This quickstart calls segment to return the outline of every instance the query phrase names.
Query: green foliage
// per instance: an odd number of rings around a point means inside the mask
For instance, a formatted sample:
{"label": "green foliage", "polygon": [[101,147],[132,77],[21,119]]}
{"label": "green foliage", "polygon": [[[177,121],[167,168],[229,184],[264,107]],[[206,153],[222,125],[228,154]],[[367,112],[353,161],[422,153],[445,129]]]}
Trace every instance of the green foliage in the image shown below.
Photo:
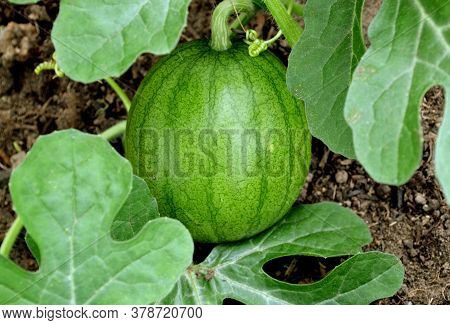
{"label": "green foliage", "polygon": [[[249,304],[366,304],[395,293],[401,285],[404,272],[401,262],[394,256],[378,252],[362,252],[362,247],[372,241],[368,228],[356,215],[334,203],[325,203],[295,207],[275,226],[248,240],[216,246],[203,263],[192,265],[193,244],[190,235],[179,221],[160,217],[157,203],[145,181],[133,175],[130,163],[120,156],[101,138],[70,130],[39,138],[23,163],[12,174],[10,187],[15,209],[27,229],[26,242],[40,265],[39,272],[28,272],[0,255],[0,304],[145,304],[158,302],[172,304],[220,304],[227,297]],[[410,177],[420,161],[421,143],[418,107],[425,90],[438,83],[449,89],[450,72],[448,20],[450,5],[438,0],[386,0],[370,32],[372,46],[366,54],[361,31],[361,13],[364,0],[308,0],[305,12],[306,30],[289,59],[288,84],[291,91],[306,102],[308,120],[313,134],[325,142],[332,150],[360,160],[377,181],[400,185]],[[136,154],[136,150],[155,156],[142,139],[129,135],[147,127],[178,130],[263,129],[288,129],[288,145],[271,144],[264,157],[276,166],[289,165],[289,173],[275,180],[263,173],[260,178],[239,174],[215,176],[174,179],[142,173],[160,203],[164,215],[178,218],[186,224],[197,239],[216,242],[248,237],[269,227],[289,210],[307,173],[310,159],[310,138],[301,104],[286,91],[284,66],[268,52],[251,59],[242,44],[220,53],[211,50],[206,42],[192,42],[161,61],[140,89],[131,112],[127,133],[127,152],[138,172],[152,163]],[[59,67],[71,78],[85,83],[120,75],[143,53],[166,54],[174,48],[185,25],[189,0],[61,0],[60,11],[52,32]],[[264,264],[276,258],[294,255],[325,257],[351,256],[319,281],[303,285],[289,284],[274,279],[263,271]],[[446,194],[450,198],[450,117],[447,109],[436,146],[436,171]],[[292,46],[302,32],[283,5],[290,1],[257,1],[260,7],[271,11]],[[220,138],[210,152],[219,153],[219,168],[228,168],[226,155],[220,156],[223,143]],[[17,4],[37,3],[37,0],[9,0]],[[233,153],[241,152],[242,143],[233,142]],[[193,143],[188,139],[181,147],[192,151]],[[252,155],[249,160],[257,166],[261,159]],[[161,170],[165,173],[174,167],[168,163]],[[303,5],[296,12],[303,15]]]}
{"label": "green foliage", "polygon": [[64,73],[74,80],[86,83],[106,78],[119,76],[127,70],[140,54],[149,52],[160,55],[169,53],[176,45],[186,22],[189,0],[130,0],[126,1],[106,0],[61,0],[59,14],[54,24],[52,32],[52,39],[57,55],[57,62]]}
{"label": "green foliage", "polygon": [[25,238],[26,243],[29,249],[33,256],[36,260],[39,265],[41,262],[41,258],[38,245],[37,244],[29,234],[30,233],[26,233]]}
{"label": "green foliage", "polygon": [[331,150],[349,157],[354,157],[352,133],[344,118],[344,107],[347,91],[352,78],[352,73],[365,50],[361,29],[361,13],[364,0],[309,0],[304,10],[305,30],[297,45],[293,48],[289,61],[287,76],[287,84],[293,94],[304,101],[309,126],[312,134],[323,141]]}
{"label": "green foliage", "polygon": [[111,229],[111,237],[116,240],[120,241],[132,238],[136,235],[147,222],[160,217],[156,200],[153,196],[152,196],[148,187],[144,180],[136,176],[133,176],[133,187],[126,201],[113,221]]}
{"label": "green foliage", "polygon": [[188,231],[175,219],[158,218],[146,224],[136,236],[124,242],[114,241],[110,235],[111,224],[130,193],[133,178],[130,164],[123,158],[103,139],[72,130],[68,130],[39,138],[25,160],[12,174],[10,188],[14,205],[34,243],[30,245],[35,254],[37,245],[40,258],[39,272],[28,272],[0,255],[0,304],[145,304],[153,302],[168,293],[179,276],[192,260],[193,244]]}
{"label": "green foliage", "polygon": [[[448,202],[450,202],[450,140],[450,109],[449,100],[447,99],[446,111],[443,122],[441,126],[439,135],[436,146],[436,170],[437,176],[443,188],[446,197]],[[450,94],[449,88],[447,86],[447,94]]]}
{"label": "green foliage", "polygon": [[[419,107],[424,94],[431,86],[441,84],[449,94],[450,88],[450,35],[448,28],[450,13],[450,2],[439,0],[385,0],[380,11],[370,27],[369,34],[372,45],[363,57],[355,71],[346,101],[345,112],[346,119],[352,129],[356,156],[373,178],[379,182],[397,185],[407,182],[419,166],[422,154],[422,134]],[[449,104],[447,99],[446,108],[446,117],[440,129],[436,152],[437,174],[448,197],[450,190],[450,177]]]}
{"label": "green foliage", "polygon": [[[217,246],[202,264],[189,267],[170,294],[160,302],[168,304],[220,304],[226,298],[232,298],[247,304],[366,304],[378,299],[392,295],[398,290],[402,283],[404,271],[401,262],[394,256],[377,252],[361,253],[361,246],[368,244],[371,240],[367,225],[352,212],[333,203],[323,203],[312,205],[306,205],[295,208],[277,225],[263,233],[247,241]],[[261,269],[265,263],[277,257],[297,255],[328,257],[354,255],[332,271],[323,279],[313,284],[303,285],[286,284],[270,277]]]}

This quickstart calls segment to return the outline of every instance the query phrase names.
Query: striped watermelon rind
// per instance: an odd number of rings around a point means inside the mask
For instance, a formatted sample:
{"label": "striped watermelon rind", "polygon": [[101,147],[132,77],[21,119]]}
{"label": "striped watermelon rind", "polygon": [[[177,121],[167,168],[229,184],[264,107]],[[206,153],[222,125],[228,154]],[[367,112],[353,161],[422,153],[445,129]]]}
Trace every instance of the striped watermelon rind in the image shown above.
{"label": "striped watermelon rind", "polygon": [[196,241],[214,243],[233,241],[250,237],[268,228],[285,215],[297,198],[308,173],[311,156],[311,138],[307,125],[303,104],[292,96],[287,88],[285,80],[285,67],[274,55],[267,51],[254,58],[248,55],[247,46],[243,43],[234,44],[231,49],[221,52],[212,50],[206,41],[194,41],[182,45],[155,65],[144,79],[133,101],[128,120],[125,142],[126,155],[133,167],[135,173],[145,179],[158,202],[162,215],[177,218],[188,228]]}

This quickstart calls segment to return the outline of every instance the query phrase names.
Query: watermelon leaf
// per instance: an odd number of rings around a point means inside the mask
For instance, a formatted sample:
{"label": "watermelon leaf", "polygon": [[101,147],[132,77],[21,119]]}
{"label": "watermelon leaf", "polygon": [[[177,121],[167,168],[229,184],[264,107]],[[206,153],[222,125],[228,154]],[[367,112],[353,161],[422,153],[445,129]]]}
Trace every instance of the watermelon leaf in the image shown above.
{"label": "watermelon leaf", "polygon": [[287,74],[287,84],[293,94],[304,101],[309,126],[312,134],[323,141],[331,150],[349,157],[354,157],[353,143],[351,131],[344,118],[344,109],[345,99],[354,69],[365,51],[361,28],[361,16],[364,0],[309,0],[304,8],[305,30],[299,41],[293,49],[290,55]]}
{"label": "watermelon leaf", "polygon": [[12,174],[10,187],[15,209],[33,240],[32,247],[38,247],[40,267],[38,272],[28,272],[0,255],[0,304],[146,304],[161,298],[169,292],[180,275],[190,263],[193,251],[193,244],[187,229],[178,221],[166,218],[157,218],[147,223],[138,234],[131,239],[121,242],[114,241],[110,235],[111,224],[130,193],[133,179],[131,165],[102,138],[72,130],[68,130],[41,137],[36,142],[24,161]]}
{"label": "watermelon leaf", "polygon": [[[111,227],[111,236],[114,240],[121,241],[133,238],[142,228],[147,222],[160,217],[156,200],[151,194],[149,189],[145,181],[139,177],[134,175],[133,178],[132,189],[127,199],[115,217]],[[25,237],[25,240],[29,249],[39,264],[41,259],[38,246],[28,232]]]}
{"label": "watermelon leaf", "polygon": [[[321,203],[293,208],[283,220],[272,228],[253,238],[235,243],[220,245],[214,248],[210,255],[200,264],[189,267],[169,295],[159,302],[166,304],[221,304],[225,298],[231,298],[247,304],[367,304],[377,299],[393,295],[401,286],[404,272],[401,262],[394,256],[377,252],[361,253],[361,246],[368,244],[372,240],[369,231],[364,222],[349,210],[334,203]],[[263,270],[263,266],[266,262],[279,257],[292,255],[327,257],[354,255],[332,271],[323,279],[315,283],[306,285],[297,285],[281,282],[270,277]]]}
{"label": "watermelon leaf", "polygon": [[144,180],[137,176],[133,176],[133,182],[132,189],[126,201],[116,216],[111,227],[111,236],[114,240],[123,241],[134,237],[142,228],[149,221],[160,217],[156,200],[151,194],[147,184]]}
{"label": "watermelon leaf", "polygon": [[190,0],[130,0],[126,1],[106,0],[61,0],[59,14],[54,24],[52,32],[52,39],[57,55],[57,62],[64,73],[74,80],[88,83],[108,77],[118,77],[127,70],[140,54],[148,52],[158,55],[167,54],[176,46],[187,19],[187,11]]}
{"label": "watermelon leaf", "polygon": [[41,262],[41,259],[38,245],[37,244],[29,234],[30,233],[26,233],[25,237],[25,241],[27,245],[28,249],[29,249],[33,256],[36,260],[38,264],[38,266]]}
{"label": "watermelon leaf", "polygon": [[[446,101],[446,111],[443,122],[440,128],[440,131],[436,146],[436,170],[437,176],[442,186],[443,190],[448,202],[450,202],[450,136],[450,106],[448,98]],[[447,94],[450,94],[450,90],[447,86]]]}
{"label": "watermelon leaf", "polygon": [[[346,101],[345,110],[346,119],[352,129],[356,156],[371,176],[378,182],[396,185],[401,185],[408,181],[421,163],[422,151],[422,134],[419,107],[425,93],[430,87],[439,84],[450,94],[450,35],[449,31],[450,1],[434,0],[385,0],[369,31],[369,36],[372,44],[363,57],[355,71]],[[450,124],[448,120],[449,104],[447,99],[446,108],[446,118],[441,128],[436,149],[437,174],[443,186],[448,198],[450,193],[449,140]]]}

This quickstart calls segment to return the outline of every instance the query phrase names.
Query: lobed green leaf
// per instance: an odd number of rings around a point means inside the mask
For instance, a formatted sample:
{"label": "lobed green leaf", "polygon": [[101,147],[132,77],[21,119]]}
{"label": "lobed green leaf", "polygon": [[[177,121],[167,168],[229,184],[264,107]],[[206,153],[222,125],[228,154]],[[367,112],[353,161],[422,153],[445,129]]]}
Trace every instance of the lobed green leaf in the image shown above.
{"label": "lobed green leaf", "polygon": [[[377,252],[361,253],[361,246],[368,244],[371,240],[370,234],[364,222],[349,210],[331,202],[311,205],[305,205],[295,208],[277,225],[256,237],[240,242],[216,246],[203,263],[189,267],[169,295],[159,302],[170,304],[221,304],[225,298],[231,298],[247,304],[367,304],[377,299],[393,295],[403,283],[403,267],[400,261],[394,256]],[[297,285],[285,283],[272,278],[263,271],[263,265],[270,260],[283,256],[300,255],[324,257],[344,256],[356,254],[329,273],[325,278],[315,283],[306,285]]]}
{"label": "lobed green leaf", "polygon": [[0,304],[146,304],[156,301],[169,292],[180,275],[190,263],[193,251],[193,243],[187,230],[176,219],[158,218],[147,223],[137,235],[126,241],[114,241],[110,235],[112,222],[129,195],[133,181],[131,165],[123,158],[102,138],[71,130],[40,137],[37,141],[23,163],[12,173],[10,187],[15,209],[22,219],[27,231],[33,240],[33,253],[39,252],[40,266],[37,272],[28,272],[0,255]]}
{"label": "lobed green leaf", "polygon": [[[450,88],[450,35],[449,31],[450,1],[434,0],[385,0],[369,31],[369,35],[372,45],[363,57],[355,71],[346,101],[345,110],[345,117],[353,132],[353,139],[357,158],[376,181],[389,184],[399,185],[408,181],[420,164],[422,153],[422,134],[419,107],[425,92],[433,85],[443,85],[448,95]],[[436,153],[437,174],[448,197],[450,190],[449,154],[450,150],[449,133],[450,125],[448,118],[449,105],[447,100],[446,107],[446,118],[440,129]]]}
{"label": "lobed green leaf", "polygon": [[54,24],[52,32],[52,38],[57,54],[57,62],[64,73],[74,80],[88,83],[108,77],[117,77],[124,73],[134,62],[139,55],[145,52],[150,52],[157,55],[167,54],[175,47],[186,23],[189,0],[129,0],[125,1],[117,0],[61,0],[59,14]]}
{"label": "lobed green leaf", "polygon": [[346,95],[352,78],[352,74],[365,49],[361,28],[361,16],[364,0],[309,0],[304,9],[305,30],[300,40],[293,49],[290,56],[287,73],[287,84],[293,94],[304,101],[309,126],[312,134],[323,141],[331,150],[349,157],[355,157],[351,131],[344,118],[344,107]]}

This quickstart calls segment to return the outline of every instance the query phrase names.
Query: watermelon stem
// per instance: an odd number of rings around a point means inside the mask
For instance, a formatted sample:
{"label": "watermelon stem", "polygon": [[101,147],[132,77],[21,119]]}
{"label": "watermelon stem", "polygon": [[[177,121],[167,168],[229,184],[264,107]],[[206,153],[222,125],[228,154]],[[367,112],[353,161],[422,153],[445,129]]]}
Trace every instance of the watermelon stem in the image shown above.
{"label": "watermelon stem", "polygon": [[17,216],[12,225],[7,232],[1,244],[0,249],[0,255],[4,256],[5,258],[9,258],[10,253],[13,246],[15,242],[23,227],[23,225],[22,221],[19,216]]}
{"label": "watermelon stem", "polygon": [[128,110],[129,112],[131,106],[131,102],[130,100],[124,91],[112,78],[108,77],[104,79],[116,93],[119,97],[123,103],[128,113]]}
{"label": "watermelon stem", "polygon": [[217,51],[224,51],[230,48],[232,44],[230,39],[232,34],[232,30],[230,24],[228,23],[230,16],[234,13],[238,11],[241,13],[241,17],[244,13],[251,15],[254,11],[254,6],[251,0],[224,0],[216,7],[213,13],[211,24],[211,39],[210,44],[211,48]]}
{"label": "watermelon stem", "polygon": [[298,16],[303,17],[304,13],[304,5],[303,5],[299,3],[295,2],[295,0],[282,0],[285,6],[292,7],[292,9],[291,9],[293,14]]}
{"label": "watermelon stem", "polygon": [[[263,0],[271,14],[274,18],[277,24],[282,31],[289,45],[292,47],[298,42],[303,31],[303,30],[299,24],[291,15],[284,4],[279,0]],[[289,6],[293,6],[292,0]]]}
{"label": "watermelon stem", "polygon": [[99,136],[109,141],[113,140],[121,136],[125,132],[126,128],[126,121],[121,121],[99,134]]}

